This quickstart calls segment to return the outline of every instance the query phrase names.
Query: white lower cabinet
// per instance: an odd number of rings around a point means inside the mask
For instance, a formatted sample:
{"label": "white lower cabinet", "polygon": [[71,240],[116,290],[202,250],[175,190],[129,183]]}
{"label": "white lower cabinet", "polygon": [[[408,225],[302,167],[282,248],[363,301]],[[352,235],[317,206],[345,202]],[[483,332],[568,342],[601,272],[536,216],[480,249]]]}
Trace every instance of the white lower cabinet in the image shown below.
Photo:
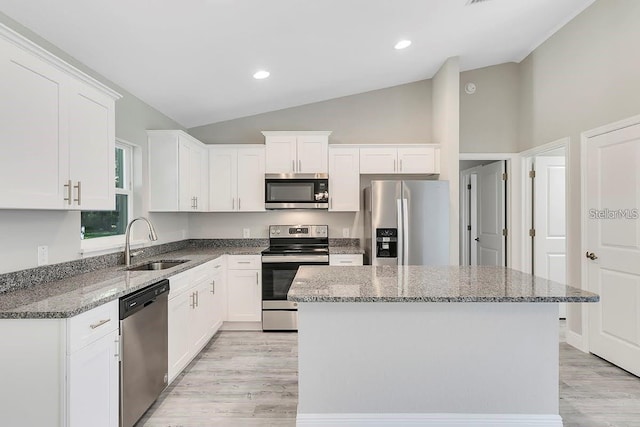
{"label": "white lower cabinet", "polygon": [[261,259],[259,255],[236,255],[228,257],[228,264],[227,303],[228,311],[227,320],[230,322],[261,322],[262,312],[262,289],[261,284],[262,280]]}
{"label": "white lower cabinet", "polygon": [[68,357],[69,412],[68,425],[73,427],[77,426],[110,427],[118,426],[119,406],[119,393],[118,330],[113,330],[103,337],[84,348],[75,352]]}
{"label": "white lower cabinet", "polygon": [[[170,291],[168,303],[168,368],[169,382],[173,381],[194,357],[200,352],[221,326],[224,314],[223,305],[216,299],[224,297],[224,256],[169,278],[170,286]],[[215,279],[218,283],[216,288]],[[217,297],[215,291],[219,292]]]}
{"label": "white lower cabinet", "polygon": [[74,427],[79,426],[119,427],[119,367],[118,340],[119,332],[118,299],[68,319],[0,319],[0,339],[8,345],[0,354],[0,377],[4,386],[0,390],[0,425],[18,427],[46,426],[51,427]]}
{"label": "white lower cabinet", "polygon": [[334,266],[363,266],[363,254],[329,254],[329,265]]}

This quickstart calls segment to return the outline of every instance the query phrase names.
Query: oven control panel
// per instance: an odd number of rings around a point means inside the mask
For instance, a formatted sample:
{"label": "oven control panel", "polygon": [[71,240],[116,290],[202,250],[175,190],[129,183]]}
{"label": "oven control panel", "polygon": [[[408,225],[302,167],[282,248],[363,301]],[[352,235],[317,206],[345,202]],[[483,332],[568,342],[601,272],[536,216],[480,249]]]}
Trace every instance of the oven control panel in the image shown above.
{"label": "oven control panel", "polygon": [[284,237],[289,238],[294,238],[298,237],[303,238],[328,238],[328,225],[271,225],[269,228],[269,236],[272,238]]}

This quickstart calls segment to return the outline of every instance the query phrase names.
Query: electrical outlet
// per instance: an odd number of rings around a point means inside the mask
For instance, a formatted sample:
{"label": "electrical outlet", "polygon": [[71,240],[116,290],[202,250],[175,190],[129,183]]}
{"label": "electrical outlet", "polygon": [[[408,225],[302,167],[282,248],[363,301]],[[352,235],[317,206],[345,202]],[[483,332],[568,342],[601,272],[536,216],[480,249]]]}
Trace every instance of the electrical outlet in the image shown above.
{"label": "electrical outlet", "polygon": [[250,229],[248,228],[244,228],[243,231],[243,238],[250,238]]}
{"label": "electrical outlet", "polygon": [[48,263],[48,246],[44,245],[37,247],[37,251],[38,261],[37,265],[40,266],[49,264]]}
{"label": "electrical outlet", "polygon": [[348,228],[343,228],[343,233],[342,231],[343,238],[349,238],[350,236],[350,229]]}

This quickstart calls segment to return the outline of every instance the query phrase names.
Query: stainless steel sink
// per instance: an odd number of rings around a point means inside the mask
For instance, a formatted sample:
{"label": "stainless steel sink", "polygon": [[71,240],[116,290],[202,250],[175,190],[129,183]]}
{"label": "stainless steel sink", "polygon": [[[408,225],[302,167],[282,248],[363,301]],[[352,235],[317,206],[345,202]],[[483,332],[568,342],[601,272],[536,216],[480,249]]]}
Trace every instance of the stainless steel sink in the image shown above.
{"label": "stainless steel sink", "polygon": [[126,270],[131,271],[143,271],[158,270],[162,270],[174,267],[189,261],[190,260],[166,260],[164,261],[155,261],[127,268]]}

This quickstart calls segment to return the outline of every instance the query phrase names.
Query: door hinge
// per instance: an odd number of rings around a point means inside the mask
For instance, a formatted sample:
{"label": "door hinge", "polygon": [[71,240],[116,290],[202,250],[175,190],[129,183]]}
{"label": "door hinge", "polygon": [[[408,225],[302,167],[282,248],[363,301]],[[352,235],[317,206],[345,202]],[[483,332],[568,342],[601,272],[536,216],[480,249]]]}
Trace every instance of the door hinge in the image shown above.
{"label": "door hinge", "polygon": [[535,233],[535,228],[534,230],[533,228],[529,230],[529,236],[531,237],[535,237],[536,231]]}
{"label": "door hinge", "polygon": [[508,177],[508,175],[506,172],[502,174],[502,179],[503,181],[507,181]]}
{"label": "door hinge", "polygon": [[506,237],[507,235],[508,237],[508,231],[505,227],[502,231],[502,235]]}
{"label": "door hinge", "polygon": [[529,170],[529,178],[535,178],[536,175],[535,170],[531,170],[530,172]]}
{"label": "door hinge", "polygon": [[469,231],[471,231],[471,227],[469,224],[467,227],[468,232]]}
{"label": "door hinge", "polygon": [[470,190],[472,188],[470,183],[469,185],[468,183],[467,188],[468,189]]}

